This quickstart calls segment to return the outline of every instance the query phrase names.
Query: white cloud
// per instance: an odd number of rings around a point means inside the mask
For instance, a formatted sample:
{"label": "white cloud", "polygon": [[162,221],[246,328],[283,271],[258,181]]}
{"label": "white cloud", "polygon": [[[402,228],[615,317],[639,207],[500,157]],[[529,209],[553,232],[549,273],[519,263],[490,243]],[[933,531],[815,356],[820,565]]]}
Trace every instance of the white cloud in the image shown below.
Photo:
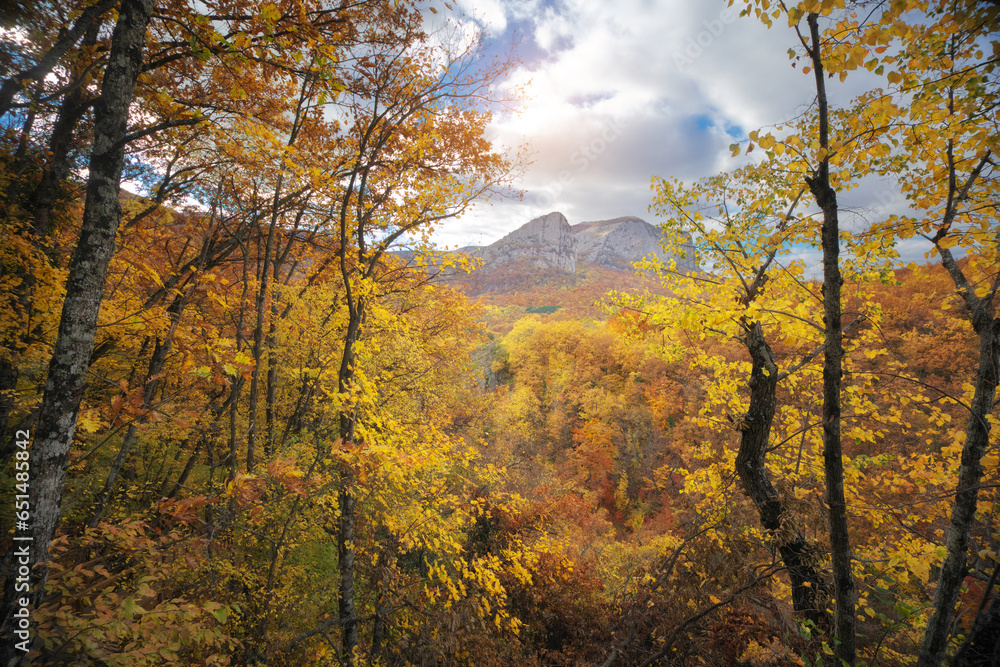
{"label": "white cloud", "polygon": [[502,35],[507,28],[507,14],[502,2],[498,0],[459,0],[456,5],[464,12],[477,21],[489,35]]}
{"label": "white cloud", "polygon": [[[728,146],[751,130],[787,121],[804,112],[814,99],[813,80],[792,67],[786,51],[798,43],[793,31],[778,24],[769,30],[754,19],[739,18],[724,4],[683,0],[462,0],[461,7],[507,29],[497,40],[508,40],[515,31],[522,36],[521,54],[524,64],[509,75],[509,86],[524,88],[526,98],[517,113],[498,116],[492,129],[499,144],[510,147],[528,143],[535,159],[517,185],[525,191],[524,201],[500,201],[475,208],[461,220],[441,229],[436,236],[443,245],[488,244],[538,215],[560,209],[573,223],[632,214],[654,221],[648,211],[651,175],[698,179],[734,165]],[[830,82],[833,99],[848,99],[867,83],[862,77],[851,77],[845,86]]]}

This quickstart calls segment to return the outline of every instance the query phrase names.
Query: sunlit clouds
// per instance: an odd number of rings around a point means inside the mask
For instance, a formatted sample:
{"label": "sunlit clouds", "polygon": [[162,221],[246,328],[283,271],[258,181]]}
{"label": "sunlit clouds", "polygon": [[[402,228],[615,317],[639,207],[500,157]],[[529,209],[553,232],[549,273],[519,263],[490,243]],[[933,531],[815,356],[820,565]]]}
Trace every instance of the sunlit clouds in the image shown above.
{"label": "sunlit clouds", "polygon": [[632,214],[648,219],[649,185],[651,175],[696,179],[732,166],[729,145],[754,128],[791,119],[811,102],[809,82],[789,64],[787,52],[795,34],[779,28],[769,31],[752,20],[738,18],[725,4],[674,0],[669,2],[593,0],[518,1],[464,0],[457,5],[487,33],[487,47],[501,51],[515,41],[521,64],[512,71],[505,85],[521,92],[523,100],[515,112],[497,114],[492,130],[497,145],[509,150],[526,143],[533,159],[516,186],[523,191],[523,200],[498,200],[478,207],[437,234],[438,243],[449,246],[490,243],[532,218],[557,209],[573,223]]}

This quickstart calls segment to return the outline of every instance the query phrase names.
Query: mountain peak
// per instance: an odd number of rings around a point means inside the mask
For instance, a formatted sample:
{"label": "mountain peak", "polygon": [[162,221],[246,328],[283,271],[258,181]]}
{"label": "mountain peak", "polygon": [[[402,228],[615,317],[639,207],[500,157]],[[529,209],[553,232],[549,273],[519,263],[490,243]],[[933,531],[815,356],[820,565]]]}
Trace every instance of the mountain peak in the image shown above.
{"label": "mountain peak", "polygon": [[554,268],[573,273],[576,267],[576,244],[572,229],[564,215],[559,212],[552,212],[530,221],[489,246],[480,249],[475,253],[485,261],[485,268],[505,265],[520,259],[527,259],[532,266],[539,268]]}
{"label": "mountain peak", "polygon": [[[484,260],[484,269],[489,270],[517,262],[541,269],[556,269],[574,274],[578,260],[618,270],[630,270],[633,263],[649,256],[655,256],[665,261],[671,258],[659,245],[662,235],[659,229],[638,217],[626,216],[605,220],[582,222],[571,226],[562,212],[551,212],[526,223],[489,246],[466,251]],[[677,258],[680,270],[697,269],[692,248],[683,258]]]}

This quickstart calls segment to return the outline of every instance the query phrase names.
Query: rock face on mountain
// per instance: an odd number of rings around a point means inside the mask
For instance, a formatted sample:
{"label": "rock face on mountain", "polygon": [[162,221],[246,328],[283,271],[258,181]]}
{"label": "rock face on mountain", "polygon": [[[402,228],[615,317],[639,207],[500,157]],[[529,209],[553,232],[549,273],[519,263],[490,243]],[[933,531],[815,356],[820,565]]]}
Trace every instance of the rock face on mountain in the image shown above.
{"label": "rock face on mountain", "polygon": [[506,265],[523,258],[533,266],[540,268],[553,268],[569,272],[575,272],[577,255],[575,238],[571,227],[563,214],[554,212],[532,220],[489,246],[464,250],[469,254],[481,258],[485,268]]}
{"label": "rock face on mountain", "polygon": [[[645,257],[654,256],[667,261],[670,256],[659,247],[660,230],[639,218],[630,216],[601,221],[585,222],[570,226],[563,213],[553,212],[531,221],[489,246],[461,250],[467,254],[483,259],[485,271],[522,260],[532,266],[541,269],[556,269],[572,273],[576,271],[576,263],[580,261],[619,270],[631,270],[633,263]],[[683,258],[676,258],[679,270],[695,270],[697,266],[692,245],[688,244]]]}
{"label": "rock face on mountain", "polygon": [[[666,262],[668,256],[659,245],[661,231],[640,218],[629,216],[608,220],[581,223],[571,226],[577,241],[577,252],[579,260],[620,270],[628,270],[632,268],[633,263],[645,257],[655,256]],[[692,245],[683,259],[678,259],[679,268],[690,270],[695,268]]]}

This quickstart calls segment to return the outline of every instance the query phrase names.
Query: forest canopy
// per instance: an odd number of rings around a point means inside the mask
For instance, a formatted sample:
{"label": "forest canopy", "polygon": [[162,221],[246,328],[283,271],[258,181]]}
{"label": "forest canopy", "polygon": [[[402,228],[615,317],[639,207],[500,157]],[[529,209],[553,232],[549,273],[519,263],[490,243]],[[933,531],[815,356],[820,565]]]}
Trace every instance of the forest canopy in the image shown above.
{"label": "forest canopy", "polygon": [[[696,181],[654,175],[651,202],[668,252],[696,252],[699,270],[654,258],[635,266],[646,278],[614,274],[614,291],[547,289],[470,299],[447,277],[477,269],[468,257],[435,249],[432,234],[486,199],[508,193],[525,158],[493,143],[493,117],[517,101],[506,79],[515,64],[456,21],[431,30],[428,14],[459,15],[451,4],[378,0],[76,0],[7,3],[0,39],[0,429],[4,570],[0,663],[100,665],[557,665],[752,664],[991,665],[1000,660],[997,531],[1000,235],[996,217],[1000,6],[977,0],[730,2],[746,21],[763,21],[778,52],[788,51],[814,103],[794,120],[757,130],[731,147],[737,167]],[[853,216],[839,196],[874,177],[890,183],[906,200],[906,213]],[[827,87],[863,74],[878,83],[844,104]],[[896,249],[911,238],[924,240],[927,263],[902,265]],[[807,266],[802,249],[823,257],[821,267]]]}

